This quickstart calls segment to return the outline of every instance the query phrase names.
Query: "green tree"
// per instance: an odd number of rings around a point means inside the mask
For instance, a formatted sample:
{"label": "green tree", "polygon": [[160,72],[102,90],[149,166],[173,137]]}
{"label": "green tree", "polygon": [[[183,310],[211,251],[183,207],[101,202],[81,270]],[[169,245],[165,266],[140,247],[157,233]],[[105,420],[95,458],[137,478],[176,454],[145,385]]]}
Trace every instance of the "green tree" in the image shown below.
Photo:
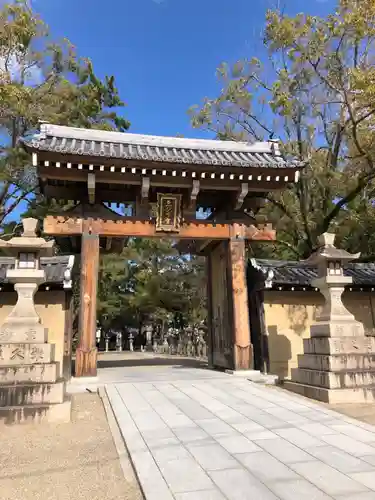
{"label": "green tree", "polygon": [[120,255],[107,255],[102,258],[99,291],[98,316],[105,319],[103,326],[107,328],[120,328],[124,326],[136,326],[140,328],[145,322],[150,321],[164,329],[172,318],[178,313],[185,323],[197,323],[205,318],[205,285],[202,261],[198,258],[183,256],[179,255],[171,241],[167,240],[130,239],[127,246]]}
{"label": "green tree", "polygon": [[[275,254],[287,258],[307,257],[316,248],[318,236],[328,230],[340,231],[363,221],[361,214],[364,208],[371,212],[375,183],[375,127],[375,73],[373,62],[375,51],[375,4],[373,0],[340,0],[335,12],[325,18],[305,14],[289,17],[276,10],[267,11],[264,42],[270,58],[262,62],[255,58],[237,62],[233,67],[223,64],[218,71],[223,90],[216,99],[206,99],[201,109],[194,107],[191,111],[193,125],[213,130],[219,138],[241,140],[261,140],[276,136],[282,139],[284,153],[305,163],[299,182],[281,193],[269,194],[262,211],[278,228],[278,241]],[[352,250],[358,239],[346,236],[341,239]],[[375,253],[374,249],[364,247],[365,252]],[[356,202],[362,196],[366,198],[360,203]],[[358,231],[366,232],[366,227],[361,227]]]}
{"label": "green tree", "polygon": [[22,200],[31,199],[37,188],[35,174],[29,163],[28,156],[19,144],[19,138],[34,132],[40,120],[66,125],[94,128],[124,130],[129,127],[129,122],[116,114],[116,109],[124,105],[118,93],[113,76],[107,76],[102,80],[95,75],[91,60],[77,57],[73,45],[65,39],[57,43],[51,39],[47,27],[30,8],[27,1],[18,1],[4,5],[0,11],[0,222],[10,215]]}

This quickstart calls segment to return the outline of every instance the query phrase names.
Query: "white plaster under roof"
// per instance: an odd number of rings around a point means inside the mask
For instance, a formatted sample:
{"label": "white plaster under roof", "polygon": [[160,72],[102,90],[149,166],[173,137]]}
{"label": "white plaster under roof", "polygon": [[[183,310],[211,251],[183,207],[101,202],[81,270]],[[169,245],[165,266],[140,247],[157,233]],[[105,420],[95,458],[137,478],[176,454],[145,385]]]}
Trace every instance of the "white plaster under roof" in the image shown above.
{"label": "white plaster under roof", "polygon": [[100,142],[146,146],[198,150],[239,152],[254,153],[268,153],[276,156],[280,155],[278,145],[278,141],[274,140],[270,141],[256,142],[252,144],[245,142],[228,141],[201,139],[196,139],[148,135],[87,129],[64,126],[54,125],[46,123],[42,123],[40,127],[41,134],[61,138]]}

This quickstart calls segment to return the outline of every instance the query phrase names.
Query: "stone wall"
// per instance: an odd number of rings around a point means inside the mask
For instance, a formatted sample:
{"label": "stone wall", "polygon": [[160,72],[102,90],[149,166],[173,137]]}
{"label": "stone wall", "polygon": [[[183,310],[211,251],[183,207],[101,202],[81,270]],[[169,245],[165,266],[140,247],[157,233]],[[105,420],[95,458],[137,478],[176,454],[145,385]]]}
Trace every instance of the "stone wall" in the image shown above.
{"label": "stone wall", "polygon": [[[270,361],[270,373],[278,375],[281,379],[291,377],[291,369],[297,367],[297,355],[303,353],[303,338],[310,338],[310,326],[315,321],[317,309],[322,306],[324,302],[323,296],[318,292],[308,291],[276,291],[270,290],[264,292],[264,301],[265,321],[268,334],[268,345]],[[346,291],[343,296],[343,301],[346,307],[355,317],[359,321],[363,323],[366,335],[375,336],[375,292]]]}
{"label": "stone wall", "polygon": [[[55,345],[55,359],[59,364],[59,369],[58,378],[70,376],[70,354],[67,350],[65,335],[69,334],[66,315],[69,307],[67,299],[70,293],[62,290],[51,290],[49,291],[37,291],[35,298],[36,310],[42,321],[42,323],[48,330],[48,342]],[[0,291],[0,325],[2,324],[15,305],[17,296],[16,292]]]}

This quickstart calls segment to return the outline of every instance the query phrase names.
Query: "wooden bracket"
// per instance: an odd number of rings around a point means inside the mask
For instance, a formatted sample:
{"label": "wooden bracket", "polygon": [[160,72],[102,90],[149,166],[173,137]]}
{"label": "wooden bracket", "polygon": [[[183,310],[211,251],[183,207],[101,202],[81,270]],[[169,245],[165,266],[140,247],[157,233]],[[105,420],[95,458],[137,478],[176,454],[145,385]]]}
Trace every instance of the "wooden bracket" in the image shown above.
{"label": "wooden bracket", "polygon": [[106,240],[106,250],[109,251],[111,249],[112,245],[112,238],[110,237],[109,236]]}
{"label": "wooden bracket", "polygon": [[149,197],[150,185],[150,178],[148,177],[142,177],[141,195],[141,199],[142,203],[148,202],[147,201]]}
{"label": "wooden bracket", "polygon": [[93,173],[88,173],[87,181],[88,193],[88,198],[89,202],[91,205],[95,204],[95,174]]}
{"label": "wooden bracket", "polygon": [[246,184],[245,182],[241,184],[241,189],[237,196],[236,201],[236,210],[240,209],[242,206],[247,195],[249,191],[249,187],[247,182]]}
{"label": "wooden bracket", "polygon": [[197,199],[200,189],[200,181],[198,180],[193,180],[193,185],[190,194],[189,208],[195,207]]}

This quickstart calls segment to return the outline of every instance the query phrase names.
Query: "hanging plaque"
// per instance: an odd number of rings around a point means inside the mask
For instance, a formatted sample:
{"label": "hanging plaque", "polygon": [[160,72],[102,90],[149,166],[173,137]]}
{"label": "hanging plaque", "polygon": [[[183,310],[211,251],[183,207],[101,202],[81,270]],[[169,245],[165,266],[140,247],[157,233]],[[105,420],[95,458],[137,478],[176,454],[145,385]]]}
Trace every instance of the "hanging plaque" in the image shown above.
{"label": "hanging plaque", "polygon": [[156,230],[163,232],[179,232],[181,220],[181,194],[167,194],[157,193],[157,207]]}

